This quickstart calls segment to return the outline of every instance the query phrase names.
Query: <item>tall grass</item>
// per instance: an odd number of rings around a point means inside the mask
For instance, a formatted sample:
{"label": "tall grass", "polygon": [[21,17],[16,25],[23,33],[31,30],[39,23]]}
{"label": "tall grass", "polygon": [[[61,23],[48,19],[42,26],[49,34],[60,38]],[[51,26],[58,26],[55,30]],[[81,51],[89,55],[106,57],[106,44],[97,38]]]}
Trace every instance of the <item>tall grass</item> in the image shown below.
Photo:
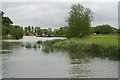
{"label": "tall grass", "polygon": [[35,48],[40,48],[40,44],[38,43],[33,44],[29,43],[25,44],[22,44],[21,47],[30,48],[31,49],[32,48],[37,49]]}
{"label": "tall grass", "polygon": [[[83,38],[79,39],[81,38],[76,38],[61,40],[57,40],[59,39],[55,40],[45,41],[43,46],[48,47],[46,48],[50,47],[51,49],[49,50],[54,49],[65,50],[67,51],[76,53],[77,52],[85,52],[90,54],[90,55],[98,57],[98,56],[105,57],[110,57],[112,59],[117,60],[118,58],[118,50],[120,50],[120,47],[118,47],[118,35],[99,35],[97,36],[91,36]],[[120,61],[120,58],[119,59]]]}

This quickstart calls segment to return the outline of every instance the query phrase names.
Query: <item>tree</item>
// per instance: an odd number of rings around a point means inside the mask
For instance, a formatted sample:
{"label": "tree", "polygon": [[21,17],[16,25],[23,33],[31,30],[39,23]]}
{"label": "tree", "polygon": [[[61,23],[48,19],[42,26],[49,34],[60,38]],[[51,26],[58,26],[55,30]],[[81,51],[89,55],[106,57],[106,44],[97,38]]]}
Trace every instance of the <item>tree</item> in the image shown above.
{"label": "tree", "polygon": [[69,38],[74,37],[83,37],[89,34],[90,30],[89,32],[90,28],[92,19],[93,19],[91,10],[88,8],[86,8],[79,4],[75,5],[72,5],[71,9],[69,13],[69,15],[66,21],[68,22],[68,28],[69,26],[67,37],[71,37]]}
{"label": "tree", "polygon": [[34,32],[34,27],[32,25],[32,32]]}
{"label": "tree", "polygon": [[42,34],[48,35],[49,33],[50,32],[46,29],[42,29]]}
{"label": "tree", "polygon": [[107,24],[105,25],[99,25],[93,28],[93,32],[99,34],[105,34],[116,33],[117,31],[117,29],[112,27],[113,26],[111,26]]}
{"label": "tree", "polygon": [[4,17],[4,13],[5,14],[2,10],[0,13],[0,14],[2,17],[1,16],[2,20],[2,36],[3,34],[2,38],[8,38],[7,34],[8,36],[8,34],[12,36],[13,39],[21,39],[23,36],[23,27],[18,26],[14,26],[12,25],[13,23],[11,19],[8,18],[10,17]]}
{"label": "tree", "polygon": [[[0,23],[2,23],[2,36],[5,36],[10,33],[11,25],[12,24],[13,24],[12,20],[10,19],[8,18],[10,17],[4,17],[4,14],[6,14],[2,11],[0,11],[0,14],[1,18]],[[2,21],[1,22],[1,20],[2,20]]]}
{"label": "tree", "polygon": [[25,27],[24,30],[26,32],[28,32],[28,27]]}
{"label": "tree", "polygon": [[63,35],[68,36],[66,35],[70,35],[68,34],[69,28],[68,26],[64,26],[63,29]]}
{"label": "tree", "polygon": [[31,28],[32,27],[28,26],[28,32],[31,32]]}
{"label": "tree", "polygon": [[4,17],[4,14],[6,14],[2,11],[0,11],[0,15],[2,18],[2,25],[7,26],[9,26],[14,23],[11,21],[13,20],[9,19],[9,17]]}
{"label": "tree", "polygon": [[56,29],[52,32],[56,35],[63,35],[63,27],[58,28],[60,29]]}
{"label": "tree", "polygon": [[42,31],[40,27],[36,27],[36,31],[38,34],[39,35],[43,34],[42,33]]}
{"label": "tree", "polygon": [[0,11],[0,16],[2,16],[3,17],[5,13],[2,11]]}
{"label": "tree", "polygon": [[50,37],[52,34],[52,28],[48,28],[48,36]]}
{"label": "tree", "polygon": [[2,17],[2,25],[9,26],[12,24],[14,23],[12,22],[10,18],[9,20],[9,17]]}
{"label": "tree", "polygon": [[117,29],[117,33],[120,34],[120,29]]}
{"label": "tree", "polygon": [[11,34],[13,39],[21,39],[23,36],[23,28],[20,28],[22,27],[15,25],[17,26],[12,26],[11,31],[10,29],[10,34]]}
{"label": "tree", "polygon": [[37,32],[37,27],[35,27],[35,32]]}

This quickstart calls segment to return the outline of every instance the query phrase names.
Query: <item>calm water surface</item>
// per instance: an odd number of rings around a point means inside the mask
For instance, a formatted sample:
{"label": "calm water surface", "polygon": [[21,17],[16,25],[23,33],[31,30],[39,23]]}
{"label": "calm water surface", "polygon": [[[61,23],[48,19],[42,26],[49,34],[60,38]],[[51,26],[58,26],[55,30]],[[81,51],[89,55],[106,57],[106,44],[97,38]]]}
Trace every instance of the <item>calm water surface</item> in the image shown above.
{"label": "calm water surface", "polygon": [[23,45],[27,44],[31,44],[33,45],[39,40],[43,41],[55,39],[63,39],[65,38],[57,37],[58,38],[54,37],[49,38],[45,37],[41,37],[27,36],[20,40],[4,40],[3,43],[3,50],[11,50],[11,52],[7,52],[2,54],[2,77],[5,78],[72,78],[70,77],[75,78],[117,78],[118,76],[118,61],[109,60],[109,58],[91,57],[86,57],[86,55],[82,53],[76,54],[78,53],[60,52],[53,51],[51,52],[44,51],[42,45],[39,45],[39,48],[27,48]]}

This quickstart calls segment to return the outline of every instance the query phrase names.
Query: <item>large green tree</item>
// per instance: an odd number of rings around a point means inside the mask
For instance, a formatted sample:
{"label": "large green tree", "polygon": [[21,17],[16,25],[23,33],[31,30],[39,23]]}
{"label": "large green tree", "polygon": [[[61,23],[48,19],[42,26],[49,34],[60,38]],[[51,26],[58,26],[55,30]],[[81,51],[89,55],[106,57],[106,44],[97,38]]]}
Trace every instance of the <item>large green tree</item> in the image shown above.
{"label": "large green tree", "polygon": [[93,18],[91,10],[89,8],[85,8],[85,7],[79,4],[76,4],[72,5],[72,6],[67,19],[66,20],[68,23],[69,28],[68,29],[67,37],[71,38],[72,37],[83,37],[89,34],[90,30],[91,22]]}
{"label": "large green tree", "polygon": [[2,17],[2,25],[9,26],[12,24],[14,23],[12,22],[10,18],[9,20],[9,17]]}
{"label": "large green tree", "polygon": [[10,18],[9,20],[9,17],[5,17],[4,14],[6,14],[2,11],[0,11],[0,15],[2,18],[2,25],[7,26],[9,26],[14,23],[13,22]]}
{"label": "large green tree", "polygon": [[4,16],[5,13],[2,11],[0,11],[0,15],[2,20],[1,24],[2,22],[2,35],[5,36],[10,33],[11,25],[12,23],[13,25],[13,21],[8,17]]}
{"label": "large green tree", "polygon": [[100,34],[104,34],[117,33],[117,29],[107,24],[105,25],[99,25],[97,26],[92,28],[92,32],[95,33]]}
{"label": "large green tree", "polygon": [[53,34],[56,35],[65,35],[65,28],[67,27],[61,27],[58,29],[54,29]]}
{"label": "large green tree", "polygon": [[14,39],[21,39],[23,36],[23,28],[19,26],[15,26],[11,25],[13,24],[13,21],[8,17],[4,16],[5,13],[2,11],[0,11],[0,15],[2,16],[2,23],[1,21],[2,25],[2,38],[5,39],[3,38],[8,38],[8,34],[12,36],[11,38]]}
{"label": "large green tree", "polygon": [[10,29],[10,34],[11,34],[13,39],[19,39],[23,38],[23,28],[19,26],[12,26],[11,31]]}

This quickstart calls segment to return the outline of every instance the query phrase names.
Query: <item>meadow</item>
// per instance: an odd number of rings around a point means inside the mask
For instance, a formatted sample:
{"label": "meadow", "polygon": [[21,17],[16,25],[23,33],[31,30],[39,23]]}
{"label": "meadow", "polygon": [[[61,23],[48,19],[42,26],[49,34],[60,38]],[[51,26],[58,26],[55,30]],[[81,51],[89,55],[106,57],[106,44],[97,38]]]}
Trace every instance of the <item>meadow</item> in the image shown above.
{"label": "meadow", "polygon": [[[118,35],[99,35],[95,36],[90,36],[80,39],[70,39],[71,40],[74,42],[78,43],[79,44],[83,43],[88,44],[93,44],[91,43],[100,44],[106,46],[118,46]],[[69,38],[68,40],[69,42]]]}

